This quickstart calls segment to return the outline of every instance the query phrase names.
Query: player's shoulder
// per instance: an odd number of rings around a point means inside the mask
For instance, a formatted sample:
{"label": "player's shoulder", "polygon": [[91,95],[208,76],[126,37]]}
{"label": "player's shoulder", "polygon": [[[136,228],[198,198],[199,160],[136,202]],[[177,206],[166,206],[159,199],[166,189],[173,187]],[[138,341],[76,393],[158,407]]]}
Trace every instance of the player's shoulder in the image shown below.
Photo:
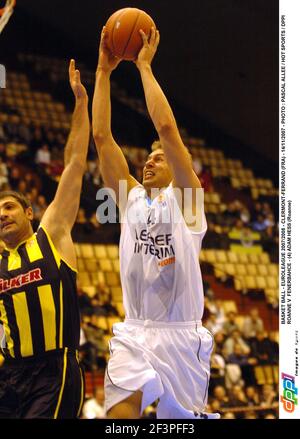
{"label": "player's shoulder", "polygon": [[129,193],[128,194],[128,200],[134,200],[138,197],[144,196],[143,197],[147,196],[146,195],[146,191],[143,185],[139,184],[137,184],[137,185],[130,189]]}

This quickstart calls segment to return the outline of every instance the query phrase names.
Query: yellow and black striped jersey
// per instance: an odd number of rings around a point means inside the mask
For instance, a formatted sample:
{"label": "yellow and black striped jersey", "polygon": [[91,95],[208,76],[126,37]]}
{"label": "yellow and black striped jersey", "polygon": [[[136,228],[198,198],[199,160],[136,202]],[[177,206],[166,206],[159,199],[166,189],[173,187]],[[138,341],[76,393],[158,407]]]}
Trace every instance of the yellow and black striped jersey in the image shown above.
{"label": "yellow and black striped jersey", "polygon": [[80,319],[76,285],[76,271],[64,262],[55,248],[51,239],[44,228],[40,226],[37,232],[24,242],[20,243],[15,250],[4,250],[0,256],[0,323],[5,331],[0,331],[0,345],[2,353],[6,358],[13,358],[17,359],[32,356],[39,356],[46,352],[65,348],[78,349],[80,333]]}

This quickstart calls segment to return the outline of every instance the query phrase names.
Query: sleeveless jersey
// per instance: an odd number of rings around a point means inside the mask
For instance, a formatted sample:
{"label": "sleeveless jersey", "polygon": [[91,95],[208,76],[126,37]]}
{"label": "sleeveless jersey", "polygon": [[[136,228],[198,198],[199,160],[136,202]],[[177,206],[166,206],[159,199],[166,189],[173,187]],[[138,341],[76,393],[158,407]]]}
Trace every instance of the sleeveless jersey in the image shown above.
{"label": "sleeveless jersey", "polygon": [[126,318],[133,319],[174,322],[191,321],[198,321],[202,318],[204,306],[203,286],[199,262],[199,256],[202,240],[207,228],[204,211],[200,213],[202,217],[202,226],[199,233],[191,232],[179,210],[173,189],[171,185],[165,189],[150,203],[145,190],[140,184],[130,191],[126,208],[122,222],[122,226],[120,242],[120,268],[124,307]]}
{"label": "sleeveless jersey", "polygon": [[79,345],[80,325],[80,320],[76,286],[76,272],[67,265],[60,257],[45,229],[41,226],[35,234],[12,251],[4,250],[0,258],[0,323],[3,327],[0,343],[1,350],[4,357],[18,359],[26,357],[41,355],[46,352],[65,348],[78,349]]}

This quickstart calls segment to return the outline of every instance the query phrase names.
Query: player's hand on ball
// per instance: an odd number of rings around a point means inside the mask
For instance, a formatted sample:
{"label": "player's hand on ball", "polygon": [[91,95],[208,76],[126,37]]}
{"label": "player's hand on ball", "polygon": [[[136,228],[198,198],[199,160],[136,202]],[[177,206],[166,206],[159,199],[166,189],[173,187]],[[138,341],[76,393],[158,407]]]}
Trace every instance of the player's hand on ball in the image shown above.
{"label": "player's hand on ball", "polygon": [[88,96],[85,88],[81,82],[80,73],[75,67],[75,60],[71,59],[69,66],[69,77],[70,85],[75,96],[76,100],[88,100]]}
{"label": "player's hand on ball", "polygon": [[107,40],[108,36],[105,30],[105,26],[104,26],[101,33],[101,37],[99,51],[99,57],[97,71],[102,70],[108,72],[110,72],[114,70],[120,62],[122,60],[113,55],[108,48],[107,44]]}
{"label": "player's hand on ball", "polygon": [[140,31],[141,37],[143,41],[143,46],[140,51],[137,59],[135,62],[138,68],[142,66],[144,64],[148,64],[150,65],[156,52],[160,40],[160,36],[159,31],[153,27],[152,26],[151,31],[149,38],[148,39],[146,35],[141,29]]}

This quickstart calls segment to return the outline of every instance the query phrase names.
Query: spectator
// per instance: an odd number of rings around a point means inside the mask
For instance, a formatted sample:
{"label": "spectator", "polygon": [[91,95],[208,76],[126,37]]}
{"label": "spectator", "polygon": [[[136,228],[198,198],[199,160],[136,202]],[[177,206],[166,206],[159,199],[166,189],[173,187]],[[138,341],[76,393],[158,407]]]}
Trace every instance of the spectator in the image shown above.
{"label": "spectator", "polygon": [[214,337],[215,347],[215,352],[223,356],[224,343],[225,339],[225,335],[223,331],[220,331],[216,333]]}
{"label": "spectator", "polygon": [[96,293],[92,299],[92,304],[94,309],[94,313],[99,316],[117,316],[118,314],[117,310],[112,304],[112,299],[111,295],[109,291],[105,285],[101,284],[99,284]]}
{"label": "spectator", "polygon": [[90,344],[90,347],[92,351],[93,361],[93,366],[96,368],[100,368],[104,367],[106,363],[105,356],[107,353],[107,346],[103,337],[104,333],[104,330],[98,326],[98,316],[92,314],[88,323],[84,323],[83,327],[85,336],[87,340]]}
{"label": "spectator", "polygon": [[49,166],[51,163],[51,154],[49,150],[49,148],[47,144],[43,144],[37,151],[35,160],[36,164],[45,167]]}
{"label": "spectator", "polygon": [[262,203],[258,202],[257,201],[254,205],[253,209],[251,211],[251,220],[253,224],[256,220],[257,221],[258,216],[261,215],[262,209]]}
{"label": "spectator", "polygon": [[220,402],[217,399],[213,399],[208,405],[207,407],[210,412],[220,412],[221,410],[221,406]]}
{"label": "spectator", "polygon": [[102,343],[103,337],[103,330],[99,331],[98,325],[94,325],[96,316],[91,315],[91,321],[82,320],[81,326],[80,339],[80,359],[83,366],[86,371],[93,371],[97,370],[105,364],[102,357],[100,361],[99,348],[99,344]]}
{"label": "spectator", "polygon": [[246,342],[241,335],[240,331],[236,329],[231,333],[231,335],[225,340],[224,345],[223,351],[225,359],[227,359],[231,353],[232,354],[234,352],[234,348],[236,344],[240,344],[242,354],[247,355],[250,353],[250,348]]}
{"label": "spectator", "polygon": [[268,213],[270,214],[267,214],[264,223],[265,221],[266,228],[270,227],[274,227],[275,223],[275,221],[274,214],[272,213]]}
{"label": "spectator", "polygon": [[258,332],[260,332],[264,331],[264,325],[263,321],[259,316],[259,312],[257,308],[252,308],[249,313],[249,316],[246,316],[244,320],[243,329],[243,334],[246,339],[251,339],[255,338]]}
{"label": "spectator", "polygon": [[252,355],[256,358],[259,365],[264,365],[269,364],[270,360],[269,358],[270,352],[270,346],[268,342],[268,340],[265,336],[265,332],[263,331],[258,331],[255,338],[252,339],[251,344]]}
{"label": "spectator", "polygon": [[104,391],[103,386],[97,386],[95,390],[95,396],[84,403],[82,413],[82,418],[85,419],[103,419],[106,417],[104,405]]}
{"label": "spectator", "polygon": [[215,352],[215,347],[211,357],[211,365],[210,386],[210,391],[214,389],[217,386],[221,386],[223,387],[225,383],[225,367],[226,365],[223,356]]}
{"label": "spectator", "polygon": [[240,218],[242,221],[244,225],[248,225],[248,222],[249,224],[251,218],[249,210],[245,207],[243,207],[240,212]]}
{"label": "spectator", "polygon": [[93,309],[93,308],[90,297],[88,295],[81,286],[79,281],[77,279],[77,284],[78,300],[79,304],[80,312],[82,316],[84,315],[91,316],[94,310]]}
{"label": "spectator", "polygon": [[18,184],[17,191],[24,194],[27,193],[27,185],[25,180],[23,179],[21,179]]}
{"label": "spectator", "polygon": [[209,318],[206,321],[205,325],[208,330],[214,335],[215,334],[223,329],[223,324],[217,321],[217,315],[215,311],[211,311],[210,314]]}
{"label": "spectator", "polygon": [[216,386],[213,391],[213,395],[214,399],[218,401],[219,405],[220,408],[224,408],[229,407],[229,398],[228,398],[226,390],[224,386]]}
{"label": "spectator", "polygon": [[260,404],[260,398],[257,389],[253,386],[248,386],[245,391],[247,399],[248,406],[259,406]]}
{"label": "spectator", "polygon": [[268,202],[264,202],[262,205],[262,212],[265,217],[268,215],[273,213],[272,210],[272,209],[269,203]]}
{"label": "spectator", "polygon": [[30,198],[33,203],[36,202],[39,194],[39,190],[35,187],[33,187],[30,191]]}
{"label": "spectator", "polygon": [[[240,217],[240,213],[243,207],[242,203],[238,200],[233,200],[235,201],[230,202],[227,206],[223,213],[223,217],[224,225],[233,226]],[[241,220],[240,221],[241,225],[243,224]]]}
{"label": "spectator", "polygon": [[246,407],[247,405],[247,399],[242,386],[239,384],[237,384],[233,386],[230,392],[229,405],[231,407]]}
{"label": "spectator", "polygon": [[10,172],[9,178],[9,182],[12,190],[17,190],[21,177],[20,168],[13,166]]}
{"label": "spectator", "polygon": [[276,403],[278,402],[278,396],[274,390],[273,385],[269,384],[264,384],[262,389],[261,400],[261,406],[264,407],[270,407]]}
{"label": "spectator", "polygon": [[252,229],[255,231],[259,232],[263,232],[267,227],[264,216],[261,214],[259,214],[257,218],[257,220],[252,223]]}
{"label": "spectator", "polygon": [[211,312],[215,312],[216,316],[216,320],[222,327],[223,330],[223,326],[226,319],[225,317],[225,313],[223,307],[222,300],[218,299],[217,299],[212,302],[210,302],[209,306],[209,310],[210,308]]}
{"label": "spectator", "polygon": [[36,202],[33,205],[33,209],[35,217],[35,219],[40,220],[42,217],[48,206],[45,197],[42,195],[38,195]]}
{"label": "spectator", "polygon": [[241,377],[246,384],[256,383],[253,372],[253,365],[257,364],[257,360],[254,358],[248,356],[243,350],[240,344],[236,343],[234,346],[234,352],[227,356],[226,377],[226,381],[227,387],[230,387],[232,383],[240,382]]}
{"label": "spectator", "polygon": [[233,331],[238,330],[239,330],[239,328],[236,322],[236,312],[232,311],[229,311],[227,314],[227,318],[224,323],[223,328],[224,332],[228,335],[230,335]]}
{"label": "spectator", "polygon": [[260,239],[260,235],[253,233],[249,227],[246,227],[241,219],[238,219],[235,223],[234,227],[231,229],[228,235],[232,243],[240,244],[244,247],[252,247],[254,242]]}
{"label": "spectator", "polygon": [[32,173],[30,172],[26,172],[24,176],[24,180],[26,183],[26,188],[27,192],[30,192],[35,186],[35,181]]}

